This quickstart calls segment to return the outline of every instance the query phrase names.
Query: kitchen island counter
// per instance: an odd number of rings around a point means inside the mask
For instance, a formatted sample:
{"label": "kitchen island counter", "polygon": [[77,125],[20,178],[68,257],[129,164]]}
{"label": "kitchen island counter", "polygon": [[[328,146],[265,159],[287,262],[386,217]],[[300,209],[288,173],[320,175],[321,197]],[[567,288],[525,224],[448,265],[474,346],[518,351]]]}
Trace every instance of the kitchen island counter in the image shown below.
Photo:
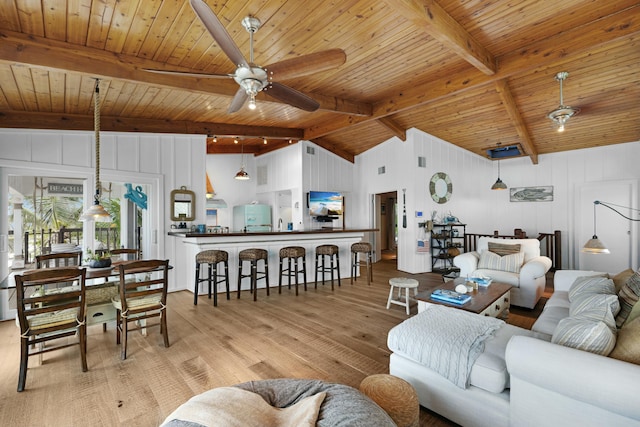
{"label": "kitchen island counter", "polygon": [[[176,254],[175,271],[178,277],[187,278],[183,288],[194,292],[195,272],[195,257],[200,251],[217,249],[229,252],[229,273],[230,287],[232,291],[237,290],[238,254],[242,250],[252,248],[259,248],[268,250],[269,276],[271,288],[278,285],[279,249],[288,246],[302,246],[306,249],[307,279],[308,283],[313,283],[315,275],[315,248],[320,245],[331,244],[338,246],[339,252],[341,277],[347,279],[351,276],[350,267],[350,248],[352,244],[363,240],[367,241],[366,234],[377,230],[371,229],[320,228],[322,229],[264,232],[197,233],[187,229],[170,231],[168,234],[180,240],[179,250]],[[242,289],[249,289],[248,281],[242,285]],[[198,293],[206,291],[202,283]],[[259,287],[264,287],[264,283],[260,280]],[[207,274],[204,270],[201,274]]]}

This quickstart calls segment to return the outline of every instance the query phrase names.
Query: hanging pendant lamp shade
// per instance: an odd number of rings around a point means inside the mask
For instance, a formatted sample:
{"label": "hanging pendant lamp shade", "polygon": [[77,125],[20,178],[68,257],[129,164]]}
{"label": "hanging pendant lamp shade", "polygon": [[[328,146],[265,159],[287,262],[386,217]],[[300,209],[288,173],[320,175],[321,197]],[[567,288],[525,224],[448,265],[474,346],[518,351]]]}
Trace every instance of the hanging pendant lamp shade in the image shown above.
{"label": "hanging pendant lamp shade", "polygon": [[503,190],[507,189],[507,185],[501,180],[500,175],[500,164],[498,159],[498,177],[495,183],[492,185],[491,190]]}
{"label": "hanging pendant lamp shade", "polygon": [[237,180],[249,180],[250,178],[249,174],[245,171],[244,158],[244,154],[243,147],[244,149],[244,144],[242,141],[241,152],[241,167],[239,171],[236,174],[234,178]]}
{"label": "hanging pendant lamp shade", "polygon": [[99,89],[100,80],[96,78],[95,93],[94,120],[95,142],[95,174],[96,190],[94,198],[94,205],[85,211],[79,219],[81,221],[111,222],[112,220],[110,215],[100,203],[101,182],[100,179],[100,112]]}

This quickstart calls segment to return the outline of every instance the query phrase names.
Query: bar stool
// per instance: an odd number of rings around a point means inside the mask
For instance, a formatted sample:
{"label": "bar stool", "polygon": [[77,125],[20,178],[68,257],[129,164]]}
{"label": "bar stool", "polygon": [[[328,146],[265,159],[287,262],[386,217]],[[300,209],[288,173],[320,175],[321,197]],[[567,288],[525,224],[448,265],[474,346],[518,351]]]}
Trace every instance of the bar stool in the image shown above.
{"label": "bar stool", "polygon": [[[212,296],[212,285],[213,287],[213,292],[214,306],[217,306],[217,285],[222,282],[226,282],[226,290],[227,300],[230,300],[230,294],[228,270],[228,252],[221,250],[206,250],[198,253],[196,256],[195,287],[194,292],[194,305],[197,305],[199,285],[202,282],[208,282],[208,296],[210,300]],[[208,276],[205,278],[200,278],[200,272],[202,264],[207,264],[208,268]],[[218,274],[218,263],[223,263],[224,269],[224,274]]]}
{"label": "bar stool", "polygon": [[[238,257],[238,274],[237,297],[240,298],[241,288],[241,282],[243,278],[249,277],[251,278],[250,289],[253,294],[253,300],[257,301],[257,281],[261,279],[266,279],[266,292],[269,297],[269,285],[268,262],[268,251],[263,249],[253,248],[240,251]],[[249,274],[243,274],[243,261],[250,261],[251,270]],[[259,260],[263,260],[264,266],[264,271],[258,271],[257,266]]]}
{"label": "bar stool", "polygon": [[[291,278],[294,277],[295,281],[296,295],[298,295],[299,274],[303,274],[305,292],[307,289],[306,262],[306,252],[304,247],[296,246],[287,247],[281,248],[279,252],[279,293],[281,293],[282,278],[285,274],[288,278],[288,287],[291,288]],[[302,268],[300,271],[298,262],[301,257],[302,259]],[[283,265],[284,261],[288,262],[288,268],[284,268]],[[294,269],[292,269],[292,262],[294,265]]]}
{"label": "bar stool", "polygon": [[[325,278],[325,273],[330,272],[331,276],[331,286],[334,291],[334,270],[337,271],[338,285],[341,286],[340,277],[339,254],[339,249],[337,245],[320,245],[315,248],[315,264],[316,268],[315,273],[315,288],[317,288],[318,277],[318,273],[321,273],[322,277],[322,283],[324,286]],[[325,263],[326,256],[328,257],[330,262],[330,266],[326,268]],[[336,263],[334,264],[334,259]]]}
{"label": "bar stool", "polygon": [[[357,281],[357,270],[359,266],[365,265],[367,269],[367,281],[369,286],[373,279],[372,274],[372,245],[367,242],[359,242],[351,245],[351,283],[353,283],[354,279]],[[366,259],[363,261],[359,260],[359,254],[366,254]]]}

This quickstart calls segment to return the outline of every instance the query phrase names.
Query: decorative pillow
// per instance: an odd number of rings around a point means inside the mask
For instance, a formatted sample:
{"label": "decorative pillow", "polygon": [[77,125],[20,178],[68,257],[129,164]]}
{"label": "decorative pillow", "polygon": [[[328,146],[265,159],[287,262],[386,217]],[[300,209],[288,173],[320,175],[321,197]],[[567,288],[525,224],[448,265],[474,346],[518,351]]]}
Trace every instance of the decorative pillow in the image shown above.
{"label": "decorative pillow", "polygon": [[604,322],[614,334],[617,332],[616,323],[616,315],[620,309],[620,303],[618,303],[618,298],[614,295],[590,295],[583,298],[579,299],[577,303],[571,303],[569,310],[569,316],[575,319],[586,320],[591,320],[595,322]]}
{"label": "decorative pillow", "polygon": [[569,313],[570,317],[604,322],[613,332],[617,331],[615,317],[620,308],[618,297],[614,294],[610,295],[600,294],[592,294],[583,297],[571,302]]}
{"label": "decorative pillow", "polygon": [[621,288],[618,294],[620,305],[620,310],[616,318],[616,322],[618,329],[622,326],[630,314],[633,307],[640,298],[640,271],[636,271]]}
{"label": "decorative pillow", "polygon": [[615,348],[616,336],[612,331],[604,322],[594,321],[577,317],[568,317],[561,320],[554,331],[551,342],[557,344],[601,355],[606,356]]}
{"label": "decorative pillow", "polygon": [[618,332],[617,342],[615,347],[609,356],[613,358],[640,365],[640,318],[637,318],[632,321],[627,320],[625,324]]}
{"label": "decorative pillow", "polygon": [[575,280],[569,289],[568,294],[569,301],[571,302],[586,295],[603,294],[616,295],[614,284],[612,280],[601,276],[583,276],[575,279]]}
{"label": "decorative pillow", "polygon": [[616,293],[617,294],[630,277],[634,275],[635,271],[631,269],[627,269],[615,275],[612,279],[614,282]]}
{"label": "decorative pillow", "polygon": [[503,271],[515,273],[519,273],[524,259],[524,253],[521,252],[509,255],[502,256],[490,251],[485,251],[481,253],[477,269],[485,269]]}
{"label": "decorative pillow", "polygon": [[640,301],[638,301],[633,307],[623,326],[623,327],[627,324],[631,322],[635,319],[639,317],[640,317]]}
{"label": "decorative pillow", "polygon": [[501,256],[503,256],[518,253],[521,251],[521,244],[505,244],[492,242],[488,242],[488,250]]}

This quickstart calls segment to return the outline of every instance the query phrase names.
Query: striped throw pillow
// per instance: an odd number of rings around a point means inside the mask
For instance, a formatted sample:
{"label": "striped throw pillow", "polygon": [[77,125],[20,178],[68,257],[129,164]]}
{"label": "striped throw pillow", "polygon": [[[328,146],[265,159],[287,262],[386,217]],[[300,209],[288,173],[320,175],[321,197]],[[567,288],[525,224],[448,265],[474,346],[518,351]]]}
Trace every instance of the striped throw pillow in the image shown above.
{"label": "striped throw pillow", "polygon": [[551,342],[557,344],[601,355],[606,356],[614,349],[616,342],[616,335],[604,322],[585,319],[578,317],[568,317],[561,320],[554,331]]}
{"label": "striped throw pillow", "polygon": [[601,294],[616,295],[615,286],[612,280],[602,276],[588,276],[584,277],[577,277],[569,289],[568,294],[569,301],[572,302],[577,299],[581,298],[586,295]]}
{"label": "striped throw pillow", "polygon": [[618,328],[622,327],[632,310],[634,305],[637,303],[640,298],[640,271],[636,271],[633,276],[631,276],[619,291],[618,296],[621,308],[616,318],[616,323]]}
{"label": "striped throw pillow", "polygon": [[503,271],[515,273],[519,273],[524,259],[524,253],[520,252],[513,254],[502,256],[490,251],[485,251],[481,253],[477,269],[485,269]]}
{"label": "striped throw pillow", "polygon": [[501,256],[513,254],[520,252],[521,246],[520,244],[507,244],[491,242],[488,242],[488,250]]}
{"label": "striped throw pillow", "polygon": [[613,332],[617,331],[615,317],[620,308],[618,297],[614,294],[609,295],[603,294],[591,294],[570,302],[570,309],[569,313],[570,317],[578,317],[582,319],[587,319],[595,321],[603,321]]}

